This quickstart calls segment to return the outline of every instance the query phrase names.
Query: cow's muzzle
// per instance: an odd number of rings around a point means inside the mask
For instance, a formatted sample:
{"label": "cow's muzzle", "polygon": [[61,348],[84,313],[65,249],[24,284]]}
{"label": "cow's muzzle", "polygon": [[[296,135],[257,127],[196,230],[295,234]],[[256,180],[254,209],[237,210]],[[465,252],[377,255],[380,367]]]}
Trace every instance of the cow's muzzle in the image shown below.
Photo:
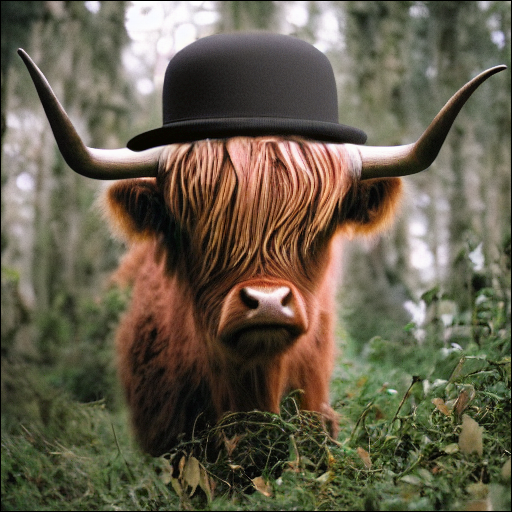
{"label": "cow's muzzle", "polygon": [[305,304],[301,294],[292,284],[285,281],[263,280],[253,280],[236,285],[229,293],[224,301],[221,313],[218,332],[220,340],[230,349],[244,358],[254,358],[267,357],[283,351],[287,348],[301,335],[307,331],[308,325]]}

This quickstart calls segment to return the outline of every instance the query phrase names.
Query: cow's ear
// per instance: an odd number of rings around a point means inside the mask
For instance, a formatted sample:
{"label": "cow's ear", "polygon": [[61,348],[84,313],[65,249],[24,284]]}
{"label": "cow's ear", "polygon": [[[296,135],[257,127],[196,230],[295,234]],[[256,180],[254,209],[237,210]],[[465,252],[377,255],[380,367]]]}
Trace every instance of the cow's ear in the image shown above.
{"label": "cow's ear", "polygon": [[398,178],[387,178],[361,181],[354,185],[352,189],[343,200],[342,224],[349,234],[358,235],[367,235],[374,234],[385,229],[390,226],[395,217],[400,204],[402,193],[402,180]]}
{"label": "cow's ear", "polygon": [[105,198],[106,212],[113,229],[131,241],[140,241],[160,234],[168,230],[169,216],[165,204],[164,198],[156,183],[156,179],[143,179],[123,180],[115,183],[108,189]]}

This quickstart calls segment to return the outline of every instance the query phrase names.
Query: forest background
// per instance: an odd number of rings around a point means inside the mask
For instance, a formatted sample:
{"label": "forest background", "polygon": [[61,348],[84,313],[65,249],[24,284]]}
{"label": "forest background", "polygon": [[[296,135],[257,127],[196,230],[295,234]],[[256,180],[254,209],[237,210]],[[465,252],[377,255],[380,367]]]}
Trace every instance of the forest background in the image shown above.
{"label": "forest background", "polygon": [[[27,411],[20,403],[39,403],[39,414],[45,416],[48,405],[28,376],[42,374],[54,389],[65,391],[81,403],[103,399],[113,408],[119,406],[111,348],[117,320],[126,299],[110,292],[108,279],[126,248],[112,237],[95,201],[108,184],[81,177],[67,167],[60,155],[29,76],[15,50],[22,46],[43,71],[88,147],[122,148],[132,136],[161,125],[161,88],[167,62],[177,51],[197,39],[214,33],[261,29],[296,36],[316,45],[332,62],[338,86],[340,122],[366,130],[369,145],[400,145],[415,141],[452,94],[475,75],[496,64],[511,65],[510,2],[496,1],[390,1],[301,2],[287,1],[109,2],[1,2],[2,150],[1,190],[2,308],[2,414],[2,426],[21,421]],[[457,338],[457,324],[472,316],[475,296],[482,288],[498,289],[510,312],[511,168],[510,70],[492,77],[474,94],[457,119],[438,158],[427,172],[406,178],[406,195],[399,219],[387,233],[377,239],[349,242],[345,251],[343,285],[339,295],[339,342],[346,354],[364,358],[372,339],[401,340],[406,325],[413,321],[416,343],[423,344],[430,330],[442,329],[445,348],[465,337]],[[397,351],[394,363],[399,364],[402,355]],[[435,313],[428,307],[435,301]]]}

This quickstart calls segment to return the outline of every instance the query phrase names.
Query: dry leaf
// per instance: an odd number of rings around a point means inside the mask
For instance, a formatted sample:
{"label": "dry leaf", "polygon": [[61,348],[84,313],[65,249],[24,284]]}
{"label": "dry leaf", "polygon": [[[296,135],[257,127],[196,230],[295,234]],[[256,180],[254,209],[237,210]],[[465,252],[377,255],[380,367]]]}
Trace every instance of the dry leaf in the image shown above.
{"label": "dry leaf", "polygon": [[448,454],[453,454],[458,452],[459,450],[459,445],[456,443],[451,443],[443,448],[443,451]]}
{"label": "dry leaf", "polygon": [[[431,473],[435,475],[441,473],[443,470],[443,468],[437,465],[433,467],[431,471],[433,472]],[[457,449],[458,451],[458,446]]]}
{"label": "dry leaf", "polygon": [[[180,460],[178,465],[178,469],[179,473],[177,478],[172,477],[173,471],[172,465],[169,462],[169,470],[167,476],[163,478],[165,483],[171,483],[173,488],[177,495],[181,498],[183,494],[183,485],[182,483],[183,471],[187,461],[184,455]],[[164,472],[167,473],[167,471]]]}
{"label": "dry leaf", "polygon": [[332,467],[335,464],[336,460],[335,458],[327,447],[326,446],[327,454],[327,463],[328,467]]}
{"label": "dry leaf", "polygon": [[183,477],[184,487],[188,486],[192,488],[189,495],[192,496],[194,493],[200,480],[200,468],[199,461],[195,457],[191,456],[187,461],[184,468],[183,473]]}
{"label": "dry leaf", "polygon": [[213,486],[210,482],[206,469],[201,465],[200,466],[200,476],[199,485],[203,491],[204,491],[207,497],[208,503],[212,502],[213,496]]}
{"label": "dry leaf", "polygon": [[381,411],[381,409],[376,406],[374,408],[375,414],[375,418],[376,420],[380,420],[385,418],[385,414]]}
{"label": "dry leaf", "polygon": [[288,471],[296,473],[300,471],[300,463],[298,459],[296,459],[292,461],[288,461],[287,464],[288,468],[285,470]]}
{"label": "dry leaf", "polygon": [[320,483],[323,484],[328,482],[331,479],[332,473],[331,471],[327,471],[315,479]]}
{"label": "dry leaf", "polygon": [[452,413],[450,411],[444,402],[444,400],[440,398],[433,398],[431,402],[435,405],[437,410],[438,410],[445,415],[448,416]]}
{"label": "dry leaf", "polygon": [[171,478],[171,481],[170,479],[173,488],[177,495],[181,498],[183,493],[183,490],[180,481],[176,478]]}
{"label": "dry leaf", "polygon": [[178,477],[179,478],[181,479],[183,474],[183,470],[185,466],[186,462],[186,457],[184,456],[182,456],[178,465],[179,472]]}
{"label": "dry leaf", "polygon": [[461,415],[475,396],[475,391],[473,386],[467,385],[461,392],[458,397],[455,403],[454,408],[458,418],[460,418]]}
{"label": "dry leaf", "polygon": [[506,479],[510,479],[511,477],[511,459],[509,458],[505,463],[502,468],[501,472],[502,478]]}
{"label": "dry leaf", "polygon": [[358,455],[361,459],[366,468],[369,469],[373,466],[372,465],[370,454],[367,451],[360,447],[358,447],[356,451]]}
{"label": "dry leaf", "polygon": [[166,485],[170,483],[172,478],[172,474],[173,470],[171,465],[168,459],[166,459],[162,458],[162,462],[163,464],[162,468],[162,472],[160,476],[161,481]]}
{"label": "dry leaf", "polygon": [[462,429],[459,438],[459,447],[462,452],[466,454],[470,454],[476,451],[481,457],[483,453],[483,442],[482,438],[483,428],[479,426],[477,422],[464,413],[462,420]]}
{"label": "dry leaf", "polygon": [[264,478],[260,476],[253,479],[252,478],[252,482],[255,488],[261,493],[267,497],[271,497],[272,495],[271,488],[269,484],[263,479]]}
{"label": "dry leaf", "polygon": [[241,439],[245,437],[245,434],[239,434],[235,435],[230,439],[227,438],[224,432],[223,431],[224,443],[227,453],[227,457],[231,457],[232,453]]}

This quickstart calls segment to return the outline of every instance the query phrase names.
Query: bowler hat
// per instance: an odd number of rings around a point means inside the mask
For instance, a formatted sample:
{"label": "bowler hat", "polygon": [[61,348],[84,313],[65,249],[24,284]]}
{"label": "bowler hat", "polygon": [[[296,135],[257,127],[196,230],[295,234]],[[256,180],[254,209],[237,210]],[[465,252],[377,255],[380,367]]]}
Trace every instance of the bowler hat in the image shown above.
{"label": "bowler hat", "polygon": [[336,84],[331,64],[325,55],[309,43],[290,36],[268,33],[236,33],[214,35],[197,40],[177,53],[168,64],[163,85],[163,126],[137,135],[128,142],[127,147],[132,150],[139,151],[162,145],[211,138],[224,138],[236,136],[295,135],[321,141],[361,144],[366,143],[366,134],[361,130],[338,123],[338,108]]}

